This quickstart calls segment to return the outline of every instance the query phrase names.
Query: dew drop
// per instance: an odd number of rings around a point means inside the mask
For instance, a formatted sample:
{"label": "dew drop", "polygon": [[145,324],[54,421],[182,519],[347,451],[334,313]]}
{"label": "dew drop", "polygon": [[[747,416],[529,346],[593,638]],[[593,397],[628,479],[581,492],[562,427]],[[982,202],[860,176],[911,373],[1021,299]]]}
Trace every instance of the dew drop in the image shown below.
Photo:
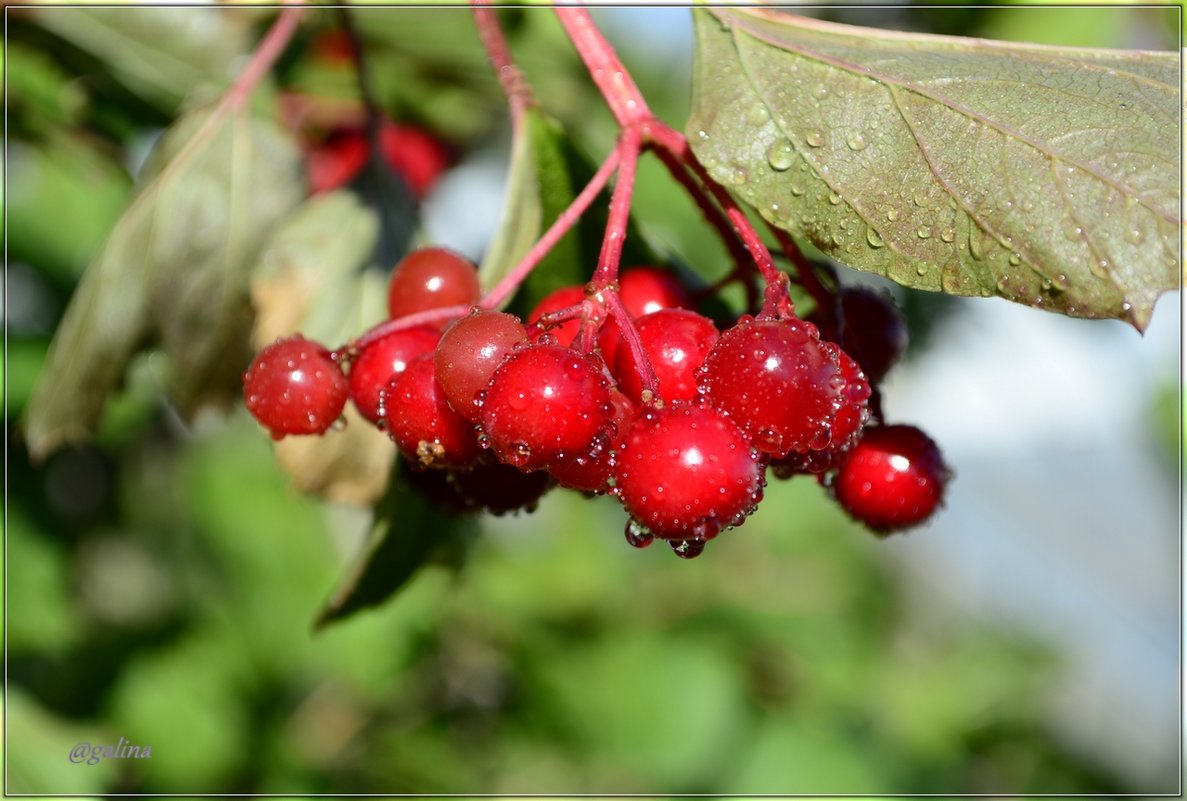
{"label": "dew drop", "polygon": [[949,243],[954,242],[955,238],[955,231],[950,228],[946,228],[941,232],[940,237],[944,242]]}
{"label": "dew drop", "polygon": [[793,181],[790,185],[790,191],[792,195],[798,197],[804,195],[805,190],[801,185]]}
{"label": "dew drop", "polygon": [[917,231],[917,236],[921,239],[929,239],[932,235],[931,229],[926,226],[921,226]]}
{"label": "dew drop", "polygon": [[923,262],[917,264],[915,270],[917,275],[921,277],[927,275],[927,267]]}
{"label": "dew drop", "polygon": [[860,131],[853,131],[847,136],[846,143],[849,148],[854,151],[862,151],[867,147],[868,142]]}
{"label": "dew drop", "polygon": [[824,138],[820,131],[813,129],[808,131],[805,137],[805,140],[809,147],[818,148],[824,144]]}
{"label": "dew drop", "polygon": [[626,541],[633,547],[638,548],[645,548],[653,543],[654,537],[649,530],[641,523],[633,518],[629,518],[627,522],[624,531]]}
{"label": "dew drop", "polygon": [[1008,290],[1009,284],[1009,277],[1002,277],[997,281],[996,286],[999,293],[1004,293]]}
{"label": "dew drop", "polygon": [[874,229],[870,228],[867,231],[866,238],[867,242],[871,248],[879,248],[883,247],[885,243],[878,233]]}
{"label": "dew drop", "polygon": [[1141,244],[1145,238],[1145,230],[1136,224],[1132,224],[1126,227],[1125,236],[1126,241],[1135,245]]}
{"label": "dew drop", "polygon": [[900,215],[899,210],[895,208],[891,208],[886,211],[886,216],[887,220],[893,222],[898,220]]}
{"label": "dew drop", "polygon": [[761,103],[757,103],[750,108],[747,113],[747,122],[755,126],[763,125],[769,118],[769,112],[766,106]]}
{"label": "dew drop", "polygon": [[794,162],[795,156],[795,151],[793,146],[789,140],[776,140],[770,147],[767,152],[767,158],[770,165],[775,171],[783,171],[789,169]]}
{"label": "dew drop", "polygon": [[331,425],[331,430],[338,432],[346,430],[348,425],[348,422],[345,416],[339,416]]}
{"label": "dew drop", "polygon": [[830,193],[828,197],[828,202],[832,205],[839,205],[842,199],[840,195],[836,193]]}
{"label": "dew drop", "polygon": [[827,86],[823,85],[818,85],[814,91],[814,95],[817,99],[821,99],[825,98],[828,94],[828,90]]}
{"label": "dew drop", "polygon": [[1051,281],[1053,291],[1062,292],[1067,290],[1070,286],[1067,275],[1062,273],[1059,273],[1052,277]]}
{"label": "dew drop", "polygon": [[748,179],[748,173],[741,165],[735,165],[730,173],[730,181],[735,185],[741,185],[746,183]]}
{"label": "dew drop", "polygon": [[1009,264],[1012,266],[1017,266],[1021,264],[1021,258],[1019,254],[1015,253],[1011,253],[1008,259]]}
{"label": "dew drop", "polygon": [[930,199],[925,191],[919,190],[913,196],[913,201],[916,206],[923,208],[928,207],[930,203]]}
{"label": "dew drop", "polygon": [[703,541],[695,540],[685,540],[681,541],[671,541],[670,544],[675,554],[680,557],[686,559],[690,559],[695,558],[703,552],[705,545]]}

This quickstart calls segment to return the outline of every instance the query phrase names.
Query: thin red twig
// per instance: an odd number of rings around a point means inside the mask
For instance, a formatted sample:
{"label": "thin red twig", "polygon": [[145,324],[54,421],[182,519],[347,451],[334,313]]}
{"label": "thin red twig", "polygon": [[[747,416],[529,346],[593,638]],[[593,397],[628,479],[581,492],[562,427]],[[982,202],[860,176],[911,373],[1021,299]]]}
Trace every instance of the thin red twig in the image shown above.
{"label": "thin red twig", "polygon": [[642,135],[637,127],[632,126],[623,130],[615,149],[620,164],[609,208],[607,223],[597,267],[591,282],[599,288],[616,281],[627,231]]}
{"label": "thin red twig", "polygon": [[489,0],[472,0],[474,7],[474,15],[481,41],[495,70],[509,105],[513,126],[518,126],[526,108],[530,107],[535,102],[528,85],[511,55],[509,46],[500,26],[493,8],[488,7]]}
{"label": "thin red twig", "polygon": [[558,17],[619,124],[622,128],[653,118],[652,114],[636,84],[617,56],[614,50],[594,24],[587,10],[578,8],[556,8],[556,13]]}
{"label": "thin red twig", "polygon": [[294,34],[305,9],[299,6],[290,6],[283,9],[257,48],[224,97],[220,105],[227,111],[236,112],[243,108],[255,87],[266,74],[285,49]]}

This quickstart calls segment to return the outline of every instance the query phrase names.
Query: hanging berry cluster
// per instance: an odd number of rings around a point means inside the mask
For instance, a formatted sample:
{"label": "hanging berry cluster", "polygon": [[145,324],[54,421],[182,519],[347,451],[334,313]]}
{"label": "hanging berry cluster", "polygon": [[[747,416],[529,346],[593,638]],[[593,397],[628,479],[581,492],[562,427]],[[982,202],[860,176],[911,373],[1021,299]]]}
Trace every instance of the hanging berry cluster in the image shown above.
{"label": "hanging berry cluster", "polygon": [[[618,143],[585,189],[507,276],[483,296],[474,265],[442,247],[414,251],[395,268],[389,288],[389,320],[334,350],[294,334],[263,349],[244,375],[246,406],[274,437],[327,432],[350,401],[362,416],[387,433],[412,469],[412,482],[428,499],[450,510],[504,512],[531,507],[553,486],[616,497],[627,513],[626,539],[637,548],[662,538],[682,557],[694,557],[721,531],[740,525],[761,501],[768,472],[780,479],[807,473],[822,480],[845,511],[881,535],[925,522],[941,502],[948,474],[936,444],[915,427],[883,424],[877,386],[904,348],[905,327],[890,299],[868,290],[843,288],[828,268],[805,260],[788,236],[773,232],[796,270],[795,278],[777,269],[767,248],[733,200],[697,163],[681,134],[656,119],[584,11],[558,8],[557,13],[622,127]],[[638,159],[652,150],[693,197],[734,256],[735,268],[716,288],[738,281],[747,291],[751,309],[721,325],[696,311],[693,293],[670,272],[648,265],[619,270]],[[602,251],[588,284],[561,288],[543,299],[525,321],[497,310],[616,174]],[[517,115],[524,113],[523,89],[490,10],[478,9],[475,17]],[[797,317],[787,288],[793,279],[805,287],[818,306],[808,320]]]}

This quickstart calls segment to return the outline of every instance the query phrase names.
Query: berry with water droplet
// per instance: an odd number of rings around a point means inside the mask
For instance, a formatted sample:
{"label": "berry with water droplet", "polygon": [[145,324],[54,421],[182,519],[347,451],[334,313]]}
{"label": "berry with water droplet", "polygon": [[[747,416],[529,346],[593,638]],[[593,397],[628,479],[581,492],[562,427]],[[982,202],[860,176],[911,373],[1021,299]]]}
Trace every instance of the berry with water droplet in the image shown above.
{"label": "berry with water droplet", "polygon": [[[655,372],[660,396],[666,401],[691,400],[697,395],[697,372],[720,335],[711,320],[695,312],[684,309],[663,309],[640,317],[636,324],[640,342]],[[631,349],[619,346],[613,371],[623,392],[634,401],[641,399],[642,383]]]}
{"label": "berry with water droplet", "polygon": [[831,492],[844,510],[852,517],[882,535],[919,525],[929,519],[941,503],[950,474],[934,441],[918,428],[906,425],[868,427],[830,484]]}
{"label": "berry with water droplet", "polygon": [[842,376],[837,350],[822,343],[813,324],[794,319],[744,319],[723,334],[706,359],[699,381],[700,389],[713,404],[727,414],[752,440],[755,447],[779,459],[790,453],[824,449],[830,445],[837,412],[841,408],[846,381],[837,379]]}
{"label": "berry with water droplet", "polygon": [[477,310],[455,322],[444,331],[435,355],[437,376],[450,406],[465,419],[475,423],[480,420],[482,400],[478,395],[485,390],[495,371],[517,346],[528,343],[526,333],[519,319],[509,314],[484,310]]}
{"label": "berry with water droplet", "polygon": [[739,524],[754,508],[761,494],[762,470],[744,433],[721,412],[703,403],[676,403],[662,408],[645,410],[632,425],[623,448],[615,460],[616,493],[629,514],[658,538],[684,540],[700,536],[708,526],[725,527]]}
{"label": "berry with water droplet", "polygon": [[366,346],[352,362],[349,375],[351,401],[362,416],[374,423],[378,423],[383,415],[380,406],[380,394],[394,376],[404,371],[408,364],[417,358],[435,350],[441,335],[436,328],[429,326],[417,326],[392,333]]}
{"label": "berry with water droplet", "polygon": [[456,252],[441,247],[428,247],[415,250],[404,257],[396,267],[390,279],[388,301],[389,316],[393,319],[428,310],[475,303],[481,297],[475,264]]}
{"label": "berry with water droplet", "polygon": [[435,373],[435,362],[431,354],[427,354],[410,363],[405,370],[393,377],[383,393],[386,429],[401,451],[412,465],[429,468],[455,468],[469,466],[478,458],[480,452],[473,425],[456,414],[447,403]]}
{"label": "berry with water droplet", "polygon": [[589,451],[596,438],[606,432],[612,409],[608,381],[597,363],[588,356],[559,345],[535,344],[516,350],[494,371],[482,405],[480,422],[499,460],[524,470],[544,469],[557,462]]}
{"label": "berry with water droplet", "polygon": [[[658,267],[648,266],[636,266],[624,270],[620,275],[618,293],[623,306],[631,317],[635,319],[662,309],[675,308],[691,309],[694,304],[689,292],[675,275]],[[612,322],[603,326],[599,336],[599,347],[607,364],[614,365],[621,337],[618,325]]]}
{"label": "berry with water droplet", "polygon": [[627,396],[614,386],[609,390],[612,407],[611,424],[603,436],[605,444],[594,452],[583,453],[553,464],[550,471],[560,486],[581,491],[599,493],[605,491],[613,474],[614,458],[625,442],[626,435],[638,412]]}
{"label": "berry with water droplet", "polygon": [[349,384],[339,365],[327,348],[298,334],[277,341],[261,350],[243,376],[245,405],[254,417],[269,430],[275,440],[290,434],[322,434],[341,416],[348,396]]}

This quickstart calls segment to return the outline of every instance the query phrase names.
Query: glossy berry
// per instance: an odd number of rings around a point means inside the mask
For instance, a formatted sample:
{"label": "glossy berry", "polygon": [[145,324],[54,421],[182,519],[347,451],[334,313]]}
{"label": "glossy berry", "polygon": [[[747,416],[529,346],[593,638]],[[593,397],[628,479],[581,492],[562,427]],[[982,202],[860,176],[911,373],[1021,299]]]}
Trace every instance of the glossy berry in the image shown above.
{"label": "glossy berry", "polygon": [[[585,291],[583,286],[565,286],[551,293],[542,299],[526,318],[529,324],[536,322],[544,315],[571,307],[585,300]],[[580,330],[582,321],[578,316],[546,331],[555,338],[557,344],[568,346],[572,345]],[[538,342],[540,334],[532,338]]]}
{"label": "glossy berry", "polygon": [[827,347],[819,340],[814,326],[799,320],[760,320],[745,318],[723,334],[706,359],[700,379],[700,389],[712,403],[731,417],[751,438],[755,447],[779,459],[794,451],[803,453],[830,447],[837,410],[843,405],[847,381],[841,371],[835,347]]}
{"label": "glossy berry", "polygon": [[534,344],[514,351],[493,374],[482,404],[481,424],[495,454],[500,461],[526,471],[546,468],[559,460],[570,459],[597,449],[597,438],[605,435],[612,413],[608,381],[597,364],[590,357],[560,345]]}
{"label": "glossy berry", "polygon": [[899,360],[907,346],[907,329],[904,317],[887,294],[863,287],[846,287],[838,293],[836,309],[817,309],[809,319],[817,324],[825,338],[837,342],[861,367],[868,380],[874,384],[879,384],[893,365]]}
{"label": "glossy berry", "polygon": [[616,461],[616,493],[631,517],[656,537],[672,540],[709,540],[721,529],[738,524],[756,507],[762,491],[762,470],[744,434],[729,418],[707,404],[675,404],[645,411],[637,418]]}
{"label": "glossy berry", "polygon": [[457,468],[470,466],[481,454],[473,425],[456,414],[448,405],[436,377],[434,358],[430,355],[425,355],[409,364],[406,369],[394,377],[384,391],[385,422],[388,433],[411,464],[429,468]]}
{"label": "glossy berry", "polygon": [[[777,478],[786,479],[799,474],[823,474],[842,461],[860,437],[869,415],[867,404],[871,390],[856,362],[843,351],[838,350],[840,371],[847,383],[842,393],[832,428],[832,437],[828,446],[820,450],[810,450],[806,452],[792,451],[782,458],[774,459],[769,464],[770,470]],[[836,348],[832,343],[824,343],[826,348]]]}
{"label": "glossy berry", "polygon": [[270,431],[275,440],[290,434],[322,434],[340,417],[348,395],[348,381],[327,348],[298,334],[278,341],[262,349],[243,376],[245,404],[253,416]]}
{"label": "glossy berry", "polygon": [[[660,396],[667,402],[694,399],[697,394],[697,372],[720,335],[712,321],[694,312],[683,309],[662,309],[645,315],[638,319],[636,326],[641,344],[655,372]],[[617,350],[613,372],[622,390],[634,401],[641,401],[642,383],[631,349],[621,345]]]}
{"label": "glossy berry", "polygon": [[848,514],[880,534],[887,534],[917,525],[929,519],[940,504],[949,475],[937,445],[917,427],[904,425],[869,427],[841,467],[831,485],[834,497]]}
{"label": "glossy berry", "polygon": [[[417,198],[423,197],[449,165],[450,156],[447,148],[429,134],[416,128],[385,120],[380,129],[377,145],[385,163],[402,178]],[[308,154],[306,164],[309,188],[313,194],[331,191],[351,183],[365,168],[370,158],[370,146],[364,126],[341,126],[334,130]]]}
{"label": "glossy berry", "polygon": [[510,314],[481,310],[455,321],[444,331],[435,356],[437,375],[447,400],[456,413],[471,422],[477,423],[481,417],[481,399],[478,394],[485,391],[495,371],[517,346],[528,343],[525,330],[519,319]]}
{"label": "glossy berry", "polygon": [[[690,294],[675,275],[658,267],[636,266],[624,270],[620,275],[618,293],[624,307],[631,317],[635,319],[662,309],[675,308],[691,309],[694,305]],[[599,346],[607,364],[614,365],[621,336],[618,325],[609,320],[600,331]]]}
{"label": "glossy berry", "polygon": [[614,460],[617,452],[624,446],[627,433],[638,413],[637,407],[616,387],[609,390],[612,407],[611,422],[599,446],[593,450],[553,464],[549,470],[560,486],[585,492],[601,493],[607,490],[614,471]]}
{"label": "glossy berry", "polygon": [[434,350],[440,339],[440,332],[432,326],[417,326],[396,332],[374,342],[362,350],[351,364],[349,378],[351,399],[359,413],[374,424],[381,420],[380,397],[382,391],[396,374],[400,373],[415,359]]}
{"label": "glossy berry", "polygon": [[475,265],[463,256],[445,248],[429,247],[410,252],[396,267],[390,279],[388,302],[389,315],[393,319],[428,310],[475,303],[481,295]]}

